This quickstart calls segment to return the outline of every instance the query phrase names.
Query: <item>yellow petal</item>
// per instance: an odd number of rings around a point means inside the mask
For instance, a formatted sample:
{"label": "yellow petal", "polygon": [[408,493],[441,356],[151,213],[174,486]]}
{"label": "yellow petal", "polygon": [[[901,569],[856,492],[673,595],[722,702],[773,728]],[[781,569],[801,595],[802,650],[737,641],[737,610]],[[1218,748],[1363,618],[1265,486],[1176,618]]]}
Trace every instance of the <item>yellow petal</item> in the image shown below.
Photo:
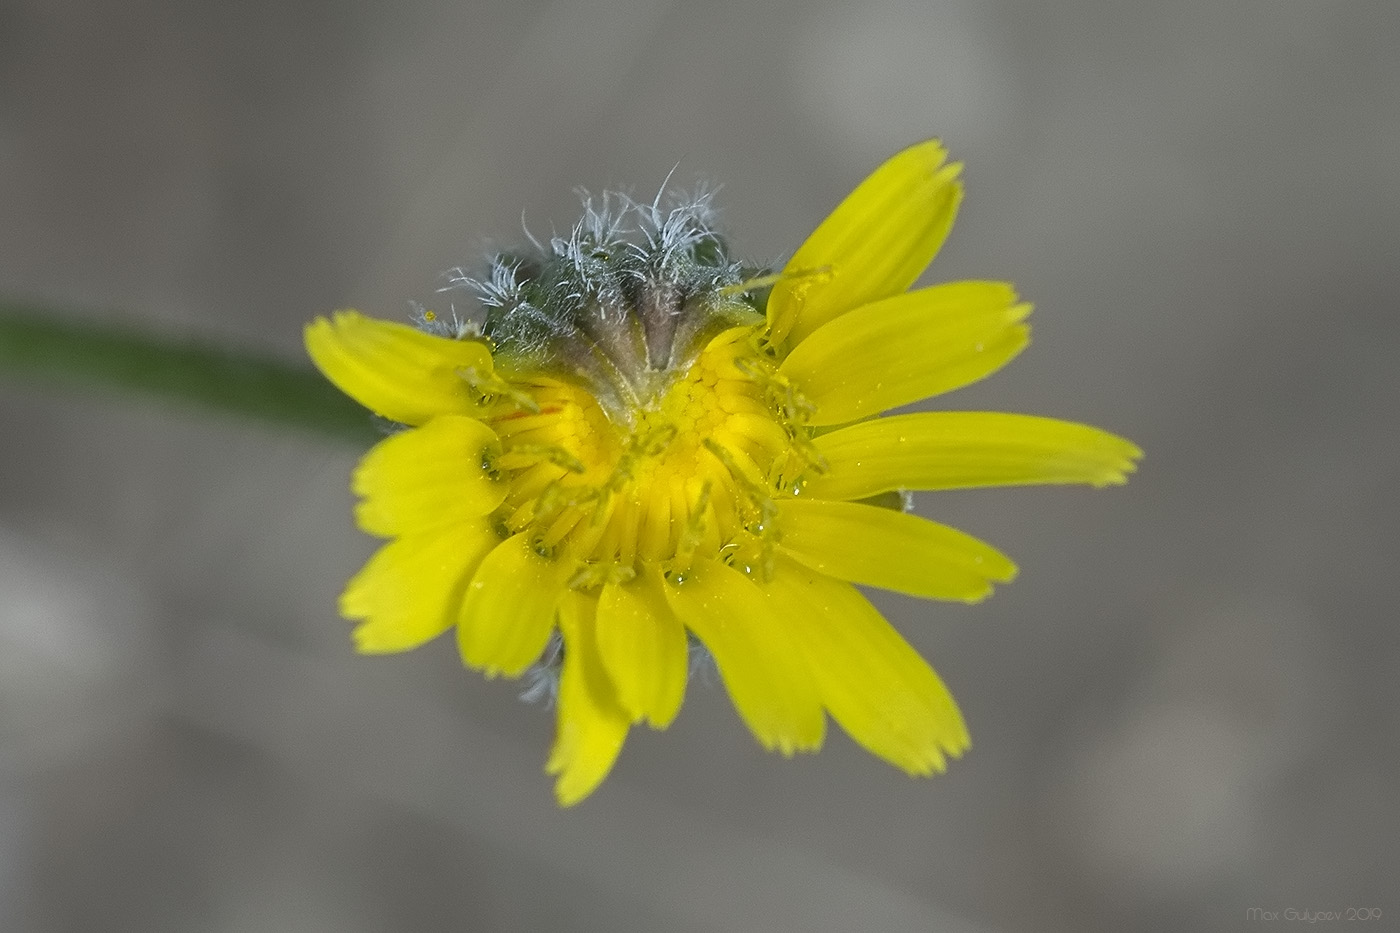
{"label": "yellow petal", "polygon": [[598,600],[597,617],[597,635],[599,652],[622,707],[633,721],[647,720],[654,728],[665,729],[674,719],[682,704],[688,672],[687,641],[683,627],[666,602],[659,573],[654,567],[644,565],[639,577],[626,584],[605,584]]}
{"label": "yellow petal", "polygon": [[855,741],[874,754],[917,776],[945,770],[945,756],[958,757],[970,744],[966,726],[954,700],[934,671],[855,588],[779,557],[769,586],[778,604],[788,607],[790,628],[799,633],[797,641],[818,684],[823,704]]}
{"label": "yellow petal", "polygon": [[1008,582],[1016,575],[1015,565],[997,549],[959,530],[912,515],[859,503],[801,499],[778,502],[778,526],[782,534],[780,550],[814,570],[842,580],[889,589],[920,597],[975,602],[990,594],[993,582]]}
{"label": "yellow petal", "polygon": [[599,655],[594,614],[597,600],[569,590],[560,598],[558,619],[565,645],[558,694],[556,737],[545,771],[556,776],[555,797],[561,806],[571,806],[588,796],[608,774],[620,752],[629,726],[629,718],[616,700]]}
{"label": "yellow petal", "polygon": [[827,425],[851,421],[969,384],[1000,368],[1028,344],[1030,330],[1020,322],[1030,313],[1030,305],[1019,303],[1010,284],[995,282],[955,282],[924,289],[860,307],[827,324],[794,349],[779,369],[815,407],[812,424]]}
{"label": "yellow petal", "polygon": [[408,424],[421,424],[433,416],[448,413],[472,414],[477,408],[463,374],[491,375],[491,355],[483,343],[432,336],[407,325],[370,318],[353,311],[339,311],[329,320],[320,317],[305,327],[304,342],[314,363],[334,385],[369,409],[386,418]]}
{"label": "yellow petal", "polygon": [[555,624],[556,607],[572,567],[564,561],[543,559],[531,547],[528,535],[518,534],[502,542],[483,559],[469,585],[463,602],[458,634],[459,649],[465,665],[483,670],[488,677],[503,674],[508,677],[517,677],[539,657]]}
{"label": "yellow petal", "polygon": [[499,441],[494,431],[475,419],[457,415],[438,416],[421,427],[401,432],[381,441],[363,458],[355,472],[352,485],[355,493],[364,498],[356,508],[356,519],[365,532],[387,537],[450,523],[459,523],[490,512],[502,503],[508,486],[491,479],[483,464],[488,453],[499,452]]}
{"label": "yellow petal", "polygon": [[963,192],[957,179],[961,164],[944,165],[947,153],[936,139],[907,148],[881,165],[835,208],[791,258],[770,295],[767,312],[773,342],[797,344],[818,327],[855,307],[905,291],[930,263],[949,233]]}
{"label": "yellow petal", "polygon": [[681,584],[667,582],[662,586],[672,610],[712,653],[736,709],[763,746],[789,756],[798,751],[813,751],[821,746],[825,725],[820,700],[811,674],[795,642],[799,635],[785,621],[760,587],[741,573],[716,561],[697,562]]}
{"label": "yellow petal", "polygon": [[1098,487],[1124,483],[1142,452],[1129,441],[1088,425],[1028,415],[974,412],[934,412],[892,416],[842,428],[814,439],[814,444],[827,462],[827,472],[809,477],[804,493],[818,498],[857,499],[895,489],[927,490],[1007,485],[1052,484],[1087,484]]}
{"label": "yellow petal", "polygon": [[353,631],[357,649],[365,654],[404,651],[426,643],[446,631],[456,620],[466,583],[479,562],[500,540],[479,520],[402,537],[381,547],[347,585],[340,599],[340,611],[346,618],[366,620]]}

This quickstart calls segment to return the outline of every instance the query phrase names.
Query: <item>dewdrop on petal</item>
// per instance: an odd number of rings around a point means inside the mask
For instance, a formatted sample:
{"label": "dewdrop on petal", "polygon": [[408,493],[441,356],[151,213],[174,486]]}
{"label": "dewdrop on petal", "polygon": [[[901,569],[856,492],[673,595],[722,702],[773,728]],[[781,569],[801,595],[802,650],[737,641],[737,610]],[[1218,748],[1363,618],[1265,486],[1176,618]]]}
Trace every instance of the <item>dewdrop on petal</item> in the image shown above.
{"label": "dewdrop on petal", "polygon": [[882,416],[882,412],[981,380],[1026,347],[1029,308],[1005,282],[956,282],[909,291],[948,235],[961,197],[959,169],[935,140],[894,155],[842,202],[777,273],[742,263],[715,229],[709,194],[643,204],[613,193],[585,202],[583,217],[566,236],[491,258],[482,275],[454,274],[453,283],[471,289],[482,312],[473,322],[420,310],[414,327],[343,311],[306,327],[306,349],[327,378],[373,412],[407,427],[374,446],[354,472],[358,524],[388,541],[348,584],[339,604],[363,653],[402,652],[454,630],[463,662],[489,676],[530,677],[530,691],[557,699],[557,734],[546,767],[561,805],[578,803],[606,777],[634,723],[664,730],[681,710],[695,642],[709,652],[740,716],[763,747],[789,755],[821,747],[827,714],[866,749],[914,776],[940,772],[970,744],[962,716],[942,681],[852,584],[879,587],[926,598],[977,602],[1016,573],[1011,560],[983,541],[899,509],[908,491],[1040,483],[1121,484],[1141,452],[1129,442],[1095,428],[1047,418],[1000,413],[936,412]]}

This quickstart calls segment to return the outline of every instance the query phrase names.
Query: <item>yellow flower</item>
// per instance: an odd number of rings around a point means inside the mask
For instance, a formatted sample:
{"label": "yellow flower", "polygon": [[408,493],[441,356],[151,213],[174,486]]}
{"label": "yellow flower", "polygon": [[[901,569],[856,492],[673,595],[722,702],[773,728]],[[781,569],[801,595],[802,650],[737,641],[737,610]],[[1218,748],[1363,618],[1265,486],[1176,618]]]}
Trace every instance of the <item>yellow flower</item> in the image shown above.
{"label": "yellow flower", "polygon": [[363,653],[415,648],[455,627],[462,659],[490,676],[518,677],[538,665],[558,667],[557,735],[548,763],[561,805],[578,802],[606,777],[632,723],[666,729],[683,703],[692,640],[709,650],[739,714],[763,746],[789,755],[821,746],[827,712],[863,747],[913,775],[931,775],[969,746],[964,720],[940,679],[852,584],[862,584],[933,599],[976,601],[1016,574],[1012,562],[989,544],[901,509],[904,491],[1038,483],[1121,484],[1140,453],[1130,442],[1088,426],[1026,415],[941,411],[883,416],[885,411],[975,382],[1003,365],[1027,345],[1027,306],[1005,282],[966,281],[907,291],[945,240],[960,200],[959,169],[934,140],[894,155],[843,201],[774,277],[735,263],[712,225],[706,195],[664,207],[612,196],[590,203],[572,233],[523,253],[496,256],[484,278],[457,277],[476,289],[486,314],[480,327],[423,314],[420,329],[342,312],[307,326],[306,349],[328,379],[375,413],[409,427],[372,448],[353,475],[362,529],[389,540],[348,584],[340,603]]}

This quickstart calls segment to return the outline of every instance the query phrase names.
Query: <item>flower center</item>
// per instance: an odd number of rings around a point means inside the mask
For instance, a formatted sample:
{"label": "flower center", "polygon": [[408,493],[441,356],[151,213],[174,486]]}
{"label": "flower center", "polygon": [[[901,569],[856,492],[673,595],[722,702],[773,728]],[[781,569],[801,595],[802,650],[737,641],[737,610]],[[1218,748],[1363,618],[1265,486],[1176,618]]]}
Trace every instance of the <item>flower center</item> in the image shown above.
{"label": "flower center", "polygon": [[644,409],[631,412],[628,425],[611,418],[588,388],[546,376],[513,379],[514,386],[532,399],[539,411],[512,410],[489,420],[502,441],[502,452],[493,465],[509,484],[508,496],[494,517],[502,533],[529,533],[540,553],[579,561],[580,569],[571,582],[579,589],[632,578],[638,561],[656,563],[672,573],[684,573],[696,556],[722,557],[745,571],[761,573],[770,561],[774,540],[772,495],[810,462],[806,430],[786,400],[772,363],[754,347],[755,327],[735,327],[712,339],[690,367]]}

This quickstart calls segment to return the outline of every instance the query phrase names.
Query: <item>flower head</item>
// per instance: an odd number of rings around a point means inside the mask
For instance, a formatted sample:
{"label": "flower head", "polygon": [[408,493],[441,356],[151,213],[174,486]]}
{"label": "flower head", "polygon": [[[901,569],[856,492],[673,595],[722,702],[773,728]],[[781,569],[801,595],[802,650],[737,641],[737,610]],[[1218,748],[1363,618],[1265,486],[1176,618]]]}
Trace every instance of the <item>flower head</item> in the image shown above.
{"label": "flower head", "polygon": [[557,670],[557,737],[548,762],[561,804],[580,801],[608,774],[632,723],[668,727],[683,702],[692,640],[709,650],[738,712],[762,745],[789,755],[821,746],[827,712],[861,745],[911,774],[933,774],[969,746],[964,720],[940,679],[852,584],[863,584],[928,598],[976,602],[1016,573],[1010,559],[979,539],[906,512],[906,491],[1037,483],[1121,484],[1140,453],[1131,443],[1092,427],[1027,415],[941,411],[885,416],[885,411],[975,382],[1009,361],[1028,343],[1027,306],[1005,282],[966,281],[907,291],[943,244],[961,197],[957,165],[932,140],[909,148],[883,164],[837,207],[775,276],[737,262],[714,227],[708,195],[647,204],[612,195],[590,202],[569,235],[492,259],[485,275],[455,275],[485,309],[477,324],[422,313],[418,329],[345,311],[307,326],[307,351],[331,381],[377,414],[406,426],[371,449],[353,475],[361,528],[389,540],[349,583],[340,602],[362,652],[394,652],[416,647],[455,627],[463,662],[493,677]]}

